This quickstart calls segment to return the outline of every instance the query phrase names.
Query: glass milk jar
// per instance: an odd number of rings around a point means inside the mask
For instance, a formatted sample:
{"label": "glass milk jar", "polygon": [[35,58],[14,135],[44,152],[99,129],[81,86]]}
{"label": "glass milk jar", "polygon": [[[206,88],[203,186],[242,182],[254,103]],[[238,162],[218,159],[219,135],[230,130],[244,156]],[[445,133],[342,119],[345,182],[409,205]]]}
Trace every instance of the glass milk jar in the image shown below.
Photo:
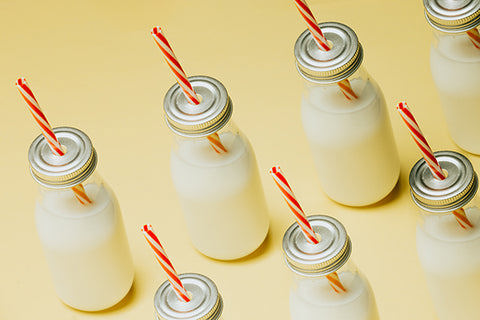
{"label": "glass milk jar", "polygon": [[[389,194],[396,184],[399,176],[400,163],[383,94],[380,88],[361,65],[363,58],[363,51],[354,31],[345,25],[333,22],[319,24],[325,36],[332,45],[331,51],[320,51],[308,30],[302,33],[295,43],[295,53],[297,68],[300,74],[305,80],[305,89],[302,96],[301,111],[304,130],[308,139],[323,190],[332,199],[343,204],[353,206],[363,206],[377,202]],[[339,86],[350,83],[356,97],[346,97]]]}
{"label": "glass milk jar", "polygon": [[480,26],[480,0],[465,0],[461,1],[447,0],[424,0],[425,12],[427,20],[434,29],[434,37],[430,52],[430,61],[431,71],[440,99],[450,134],[455,143],[462,148],[472,153],[480,154],[480,127],[476,122],[480,115],[480,51],[469,38],[466,32]]}
{"label": "glass milk jar", "polygon": [[[424,160],[420,160],[415,164],[410,173],[410,183],[412,199],[421,210],[421,221],[418,225],[416,238],[418,255],[426,277],[427,283],[439,320],[469,320],[478,318],[478,298],[480,294],[480,213],[478,197],[476,197],[478,186],[478,179],[469,160],[461,154],[451,151],[439,151],[434,153],[441,166],[448,175],[445,180],[438,180],[434,178]],[[455,218],[454,212],[464,212],[473,227],[469,227],[463,222]],[[465,227],[461,226],[460,221]]]}
{"label": "glass milk jar", "polygon": [[157,291],[154,298],[154,303],[157,320],[223,320],[222,314],[223,308],[223,300],[216,286],[212,280],[200,274],[191,273],[179,274],[180,280],[189,294],[191,299],[189,302],[180,301],[171,285],[167,280],[162,284]]}
{"label": "glass milk jar", "polygon": [[290,226],[283,237],[283,249],[287,266],[295,273],[294,282],[290,294],[290,312],[292,320],[313,320],[336,319],[361,320],[378,320],[379,318],[374,294],[368,281],[364,275],[359,272],[350,258],[351,250],[351,242],[342,224],[332,217],[320,215],[308,216],[308,220],[319,237],[321,243],[313,244],[307,241],[297,222]]}
{"label": "glass milk jar", "polygon": [[[268,212],[260,179],[255,154],[248,140],[238,129],[230,119],[232,114],[232,103],[224,86],[217,80],[204,76],[195,76],[189,78],[195,91],[201,96],[201,103],[193,106],[187,102],[179,85],[175,84],[167,93],[164,101],[167,123],[175,135],[175,145],[171,153],[171,174],[182,208],[190,237],[193,244],[200,252],[212,258],[224,260],[236,259],[248,255],[257,249],[265,239],[269,226]],[[216,150],[210,140],[216,136],[224,148],[226,152]]]}
{"label": "glass milk jar", "polygon": [[[54,128],[55,133],[66,152],[64,156],[58,156],[53,154],[43,136],[36,137],[29,150],[29,159],[32,176],[40,185],[39,196],[36,202],[35,215],[37,230],[51,273],[56,293],[63,302],[74,308],[86,311],[97,311],[111,307],[121,300],[129,291],[134,278],[134,268],[118,202],[113,192],[95,172],[97,161],[97,155],[89,138],[78,129],[67,127]],[[72,187],[84,195],[82,202],[77,199]]]}

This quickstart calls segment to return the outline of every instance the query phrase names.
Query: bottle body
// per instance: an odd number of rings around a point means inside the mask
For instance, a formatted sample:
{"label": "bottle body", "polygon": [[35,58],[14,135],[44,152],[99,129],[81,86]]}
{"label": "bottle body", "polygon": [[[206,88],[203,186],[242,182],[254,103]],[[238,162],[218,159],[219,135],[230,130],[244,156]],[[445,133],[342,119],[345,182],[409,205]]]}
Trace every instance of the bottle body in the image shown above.
{"label": "bottle body", "polygon": [[71,189],[53,189],[41,188],[41,195],[36,202],[35,215],[37,229],[51,273],[56,293],[62,301],[73,308],[86,311],[96,311],[108,308],[119,302],[129,291],[133,281],[134,273],[134,268],[119,206],[114,194],[98,175],[94,174],[82,184],[92,203],[84,205],[75,198]]}
{"label": "bottle body", "polygon": [[455,143],[462,148],[471,153],[480,154],[480,129],[475,120],[480,117],[480,72],[480,50],[473,45],[466,33],[451,34],[435,31],[434,40],[430,52],[430,63],[432,76],[436,86],[444,113],[450,134]]}
{"label": "bottle body", "polygon": [[171,154],[171,169],[172,177],[181,205],[191,240],[194,246],[202,253],[215,259],[226,260],[236,259],[248,255],[257,249],[265,239],[269,226],[268,212],[254,152],[247,138],[231,122],[218,133],[221,142],[227,149],[227,153],[218,153],[214,151],[206,138],[176,138],[177,143]]}
{"label": "bottle body", "polygon": [[322,85],[308,82],[302,100],[302,118],[304,130],[308,139],[322,187],[326,194],[332,199],[343,204],[353,206],[363,206],[377,202],[389,194],[396,184],[399,176],[400,164],[397,150],[383,94],[374,80],[369,77],[365,70],[361,67],[350,79],[351,86],[359,98],[347,100],[336,84]]}
{"label": "bottle body", "polygon": [[379,318],[374,294],[368,281],[355,267],[351,261],[337,271],[338,276],[346,291],[337,293],[333,289],[325,276],[315,276],[305,277],[296,274],[294,282],[290,294],[290,307],[291,319],[296,320],[346,319],[353,320],[378,320]]}
{"label": "bottle body", "polygon": [[440,214],[422,213],[422,218],[417,227],[416,235],[417,251],[427,282],[437,315],[440,320],[462,320],[473,319],[478,316],[478,297],[480,293],[480,211],[478,199],[473,199],[464,209],[467,216],[474,227],[463,229],[456,220],[453,214]]}

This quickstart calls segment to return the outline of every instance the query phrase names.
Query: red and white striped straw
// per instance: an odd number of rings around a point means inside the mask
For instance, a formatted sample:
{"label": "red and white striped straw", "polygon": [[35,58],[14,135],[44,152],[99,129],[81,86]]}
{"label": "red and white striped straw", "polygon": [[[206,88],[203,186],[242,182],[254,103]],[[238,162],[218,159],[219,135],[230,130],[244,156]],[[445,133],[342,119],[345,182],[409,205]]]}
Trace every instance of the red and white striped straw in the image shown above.
{"label": "red and white striped straw", "polygon": [[[168,41],[164,35],[160,27],[156,26],[151,31],[153,38],[162,52],[166,61],[173,73],[187,100],[192,104],[196,105],[200,104],[200,99],[194,90],[184,71],[174,53]],[[207,138],[215,152],[220,153],[226,153],[227,149],[223,145],[218,134],[215,133],[207,137]]]}
{"label": "red and white striped straw", "polygon": [[173,73],[178,83],[182,89],[188,101],[192,104],[197,105],[200,103],[200,99],[198,97],[179,62],[174,53],[168,41],[164,35],[160,27],[154,27],[151,32],[154,39],[160,49],[164,55],[166,61]]}
{"label": "red and white striped straw", "polygon": [[214,150],[218,153],[227,153],[227,150],[223,145],[217,132],[210,135],[206,137],[210,143],[210,144]]}
{"label": "red and white striped straw", "polygon": [[480,49],[480,34],[477,28],[474,28],[466,32],[469,38],[473,44],[476,48]]}
{"label": "red and white striped straw", "polygon": [[[15,84],[21,95],[27,104],[29,112],[30,112],[39,126],[52,152],[58,156],[66,155],[63,149],[45,115],[41,109],[37,100],[36,99],[25,78],[18,78]],[[92,203],[85,191],[84,186],[80,184],[71,188],[78,201],[82,204]]]}
{"label": "red and white striped straw", "polygon": [[284,199],[291,210],[294,214],[295,218],[307,240],[313,244],[318,244],[319,242],[318,236],[317,236],[307,218],[304,212],[296,198],[291,188],[281,170],[279,166],[273,166],[269,171],[274,180],[276,184],[280,190]]}
{"label": "red and white striped straw", "polygon": [[[437,179],[442,180],[447,179],[440,165],[414,117],[408,107],[406,102],[400,102],[397,107],[397,110],[405,123],[412,137],[419,148],[433,176]],[[464,209],[460,208],[452,212],[460,226],[465,229],[473,226],[466,215]]]}
{"label": "red and white striped straw", "polygon": [[[285,201],[294,214],[297,222],[304,235],[309,242],[313,244],[318,244],[320,241],[317,235],[314,231],[292,190],[279,166],[275,166],[268,170],[280,190]],[[326,275],[326,277],[329,283],[335,292],[339,293],[347,291],[341,282],[336,271]]]}
{"label": "red and white striped straw", "polygon": [[337,83],[338,86],[340,87],[341,91],[348,100],[358,99],[358,97],[356,93],[354,91],[348,79],[344,79]]}
{"label": "red and white striped straw", "polygon": [[330,51],[331,47],[320,28],[315,18],[306,1],[302,0],[295,0],[295,5],[307,24],[307,26],[311,33],[319,49],[325,51]]}
{"label": "red and white striped straw", "polygon": [[[315,18],[306,1],[302,0],[295,0],[295,4],[299,12],[304,19],[311,34],[319,49],[323,51],[327,51],[331,50],[331,46],[321,30]],[[345,97],[349,100],[358,99],[358,97],[353,90],[350,83],[348,79],[345,79],[337,83]]]}
{"label": "red and white striped straw", "polygon": [[333,272],[327,275],[326,276],[327,280],[328,280],[330,285],[336,293],[346,292],[347,291],[343,284],[342,284],[338,275],[337,272]]}
{"label": "red and white striped straw", "polygon": [[421,130],[413,115],[409,109],[406,102],[400,102],[397,107],[397,110],[407,126],[412,137],[417,145],[420,149],[423,156],[426,162],[435,178],[442,180],[446,178],[433,152]]}
{"label": "red and white striped straw", "polygon": [[184,302],[188,302],[191,300],[188,295],[188,294],[179,277],[166,253],[158,238],[154,232],[151,225],[144,225],[141,230],[146,240],[150,246],[153,250],[156,258],[167,275],[168,280],[172,286],[179,299]]}
{"label": "red and white striped straw", "polygon": [[28,109],[41,129],[43,135],[47,141],[52,151],[55,155],[62,156],[65,154],[47,119],[41,109],[38,102],[35,97],[33,93],[29,87],[25,78],[19,78],[15,84],[21,95],[27,104],[29,108]]}

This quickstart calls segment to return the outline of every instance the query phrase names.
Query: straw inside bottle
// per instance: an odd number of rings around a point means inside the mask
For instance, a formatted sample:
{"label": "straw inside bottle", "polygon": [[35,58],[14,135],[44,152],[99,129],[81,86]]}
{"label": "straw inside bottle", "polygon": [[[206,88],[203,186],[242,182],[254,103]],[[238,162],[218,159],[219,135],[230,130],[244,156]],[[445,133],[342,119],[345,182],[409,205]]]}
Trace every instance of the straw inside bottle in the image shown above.
{"label": "straw inside bottle", "polygon": [[480,49],[480,33],[477,28],[474,28],[466,32],[470,40],[477,49]]}

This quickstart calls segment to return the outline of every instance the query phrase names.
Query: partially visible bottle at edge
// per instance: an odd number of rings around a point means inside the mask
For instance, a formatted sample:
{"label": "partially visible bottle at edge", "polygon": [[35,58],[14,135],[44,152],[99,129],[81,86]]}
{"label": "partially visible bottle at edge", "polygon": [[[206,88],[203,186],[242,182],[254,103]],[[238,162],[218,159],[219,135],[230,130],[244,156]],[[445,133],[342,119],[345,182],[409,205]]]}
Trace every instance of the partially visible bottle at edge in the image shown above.
{"label": "partially visible bottle at edge", "polygon": [[179,275],[180,280],[189,294],[191,299],[188,303],[179,300],[171,284],[167,280],[159,287],[154,297],[155,316],[157,320],[222,320],[226,319],[222,316],[223,308],[223,300],[214,282],[210,279],[203,275],[194,273],[185,273]]}
{"label": "partially visible bottle at edge", "polygon": [[[314,245],[308,241],[297,223],[292,224],[285,233],[283,240],[283,250],[288,267],[293,271],[295,279],[290,292],[290,312],[292,320],[313,320],[336,319],[361,320],[378,320],[379,318],[374,294],[368,280],[357,268],[350,258],[352,247],[351,242],[342,224],[337,220],[331,217],[322,215],[312,215],[307,218],[320,239],[320,243]],[[334,281],[338,281],[334,289],[328,277],[333,277]]]}
{"label": "partially visible bottle at edge", "polygon": [[434,29],[434,35],[430,53],[430,61],[431,71],[440,99],[450,134],[454,142],[463,149],[471,153],[480,154],[480,127],[477,122],[480,116],[480,36],[477,32],[478,40],[476,45],[469,38],[466,32],[475,32],[480,24],[480,0],[467,0],[463,1],[445,0],[424,0],[425,12],[427,20]]}
{"label": "partially visible bottle at edge", "polygon": [[[448,174],[445,180],[438,180],[432,175],[428,166],[423,159],[419,160],[411,170],[409,180],[412,198],[419,209],[421,219],[417,225],[416,240],[418,256],[422,266],[437,315],[439,320],[469,320],[478,318],[478,298],[480,294],[480,202],[477,194],[478,188],[478,178],[471,163],[465,156],[453,151],[439,151],[434,153],[440,165]],[[472,227],[468,226],[463,220],[457,220],[453,212],[464,213]]]}

